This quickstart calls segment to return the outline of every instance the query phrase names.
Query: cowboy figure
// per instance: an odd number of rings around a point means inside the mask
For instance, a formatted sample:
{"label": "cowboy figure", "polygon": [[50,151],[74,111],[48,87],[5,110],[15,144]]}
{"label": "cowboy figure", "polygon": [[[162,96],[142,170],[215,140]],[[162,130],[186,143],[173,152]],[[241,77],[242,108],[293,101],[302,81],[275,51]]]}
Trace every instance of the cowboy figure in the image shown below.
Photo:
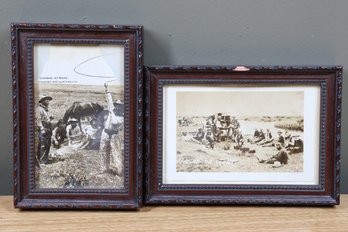
{"label": "cowboy figure", "polygon": [[36,159],[39,165],[40,164],[46,164],[48,160],[51,145],[52,127],[52,123],[53,117],[49,112],[49,104],[50,102],[53,98],[49,96],[45,95],[40,95],[39,100],[39,104],[36,110],[36,132],[38,140],[37,141],[37,150]]}
{"label": "cowboy figure", "polygon": [[277,142],[275,145],[277,151],[275,155],[266,160],[263,159],[258,161],[261,163],[263,163],[274,164],[275,162],[279,162],[281,165],[288,164],[289,156],[288,152],[282,147],[280,143]]}
{"label": "cowboy figure", "polygon": [[[109,92],[106,83],[105,86],[105,92],[107,103],[108,114],[104,123],[104,128],[101,135],[100,146],[100,150],[105,170],[105,172],[115,173],[119,176],[123,176],[123,133],[121,133],[123,129],[122,127],[124,122],[123,111],[123,103],[119,100],[114,103],[113,102],[111,93]],[[111,169],[113,165],[116,170]]]}

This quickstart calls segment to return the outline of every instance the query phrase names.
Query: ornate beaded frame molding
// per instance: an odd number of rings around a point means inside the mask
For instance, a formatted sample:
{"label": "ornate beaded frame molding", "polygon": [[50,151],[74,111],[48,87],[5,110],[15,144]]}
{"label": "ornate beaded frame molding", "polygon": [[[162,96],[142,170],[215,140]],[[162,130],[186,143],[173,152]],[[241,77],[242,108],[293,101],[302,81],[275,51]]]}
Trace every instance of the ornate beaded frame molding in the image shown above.
{"label": "ornate beaded frame molding", "polygon": [[[142,98],[143,94],[142,67],[142,26],[122,25],[88,25],[66,24],[11,24],[12,60],[13,106],[14,178],[14,201],[15,207],[24,208],[99,208],[122,209],[136,209],[142,205],[142,180],[143,176],[142,163],[142,155],[143,145],[142,141],[143,127],[143,105]],[[32,71],[33,63],[33,43],[68,44],[118,44],[124,46],[124,88],[125,92],[124,99],[125,104],[124,145],[124,178],[124,189],[40,189],[35,188],[35,182],[34,138],[34,104],[33,75]],[[19,39],[21,31],[38,32],[70,32],[89,33],[85,36],[72,36],[68,38],[55,38],[51,36],[32,36],[26,38],[26,67],[25,74],[27,78],[26,94],[27,100],[26,106],[27,110],[25,122],[20,114],[22,101],[19,97],[20,91],[23,72],[19,63],[19,57],[22,53]],[[27,133],[27,155],[23,153],[23,148],[20,144],[23,133]],[[114,38],[100,36],[96,39],[93,34],[111,33],[122,35]],[[27,179],[23,180],[21,176],[21,168],[24,164],[27,169]],[[24,123],[28,127],[27,132],[21,130]],[[130,166],[133,166],[132,181],[130,179]],[[62,201],[52,196],[62,195]],[[27,162],[23,162],[25,155],[27,156]],[[26,190],[22,189],[24,185],[28,186]],[[99,195],[108,197],[98,198]],[[129,162],[131,155],[133,162]],[[132,36],[133,42],[129,42]],[[91,198],[92,194],[97,197]],[[133,141],[134,136],[137,140]],[[134,118],[132,122],[130,118]]]}
{"label": "ornate beaded frame molding", "polygon": [[[236,66],[152,66],[146,68],[146,151],[145,168],[146,184],[145,203],[150,204],[282,204],[295,205],[299,204],[314,205],[333,205],[339,203],[340,134],[341,126],[342,73],[342,66],[326,67],[248,67],[249,71],[242,74],[251,73],[255,75],[290,74],[306,75],[311,74],[318,78],[302,79],[278,79],[266,78],[255,79],[232,77],[232,75],[236,75]],[[295,84],[306,85],[320,85],[321,94],[319,144],[319,176],[318,185],[250,185],[206,184],[163,184],[163,90],[165,86],[180,85],[203,85],[253,84],[285,84],[290,86]],[[196,73],[208,73],[231,75],[230,79],[223,78],[203,79]],[[328,125],[328,107],[335,112],[335,126]],[[327,131],[334,134],[335,138],[326,143]],[[151,120],[155,117],[158,122],[155,128]],[[208,194],[212,191],[223,192],[225,194]],[[329,78],[320,77],[326,74],[332,76]],[[331,96],[328,96],[328,83],[330,88]],[[332,166],[327,166],[327,162],[331,162]],[[190,78],[182,77],[190,74]],[[329,97],[335,98],[333,103]],[[329,154],[327,154],[328,145],[330,150]],[[261,194],[265,191],[271,194]],[[169,73],[171,77],[164,77]]]}

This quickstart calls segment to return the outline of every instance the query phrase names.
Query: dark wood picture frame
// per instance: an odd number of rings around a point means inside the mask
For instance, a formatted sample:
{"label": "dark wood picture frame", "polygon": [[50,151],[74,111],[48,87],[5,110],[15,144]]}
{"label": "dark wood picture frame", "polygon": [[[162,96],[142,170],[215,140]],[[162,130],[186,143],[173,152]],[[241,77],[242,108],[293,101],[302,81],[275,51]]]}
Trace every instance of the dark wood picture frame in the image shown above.
{"label": "dark wood picture frame", "polygon": [[[143,48],[142,41],[143,27],[138,25],[88,25],[66,24],[44,24],[12,23],[11,27],[12,53],[13,114],[14,176],[14,204],[16,208],[29,209],[34,208],[51,208],[104,209],[138,209],[142,204],[143,165],[142,161],[143,141],[143,80],[142,72]],[[69,45],[88,45],[113,44],[122,45],[124,49],[124,69],[124,123],[124,188],[35,188],[35,151],[34,144],[35,124],[34,120],[35,114],[34,102],[35,98],[34,59],[36,55],[34,51],[34,45],[39,43]]]}
{"label": "dark wood picture frame", "polygon": [[[339,204],[340,166],[340,148],[342,84],[342,66],[318,67],[254,67],[232,66],[151,66],[146,68],[146,96],[145,101],[146,107],[145,177],[146,181],[145,204],[156,205],[238,205],[242,204],[263,205],[334,205]],[[164,125],[165,118],[164,113],[169,104],[165,104],[164,95],[164,88],[168,86],[193,86],[196,85],[200,86],[253,85],[284,85],[288,86],[299,85],[308,86],[317,85],[320,90],[319,98],[320,102],[318,128],[318,184],[303,185],[295,184],[243,184],[195,183],[170,183],[164,182],[164,149],[165,145],[164,130],[172,130]],[[179,123],[176,117],[174,125]],[[181,101],[176,104],[181,104],[185,99]]]}

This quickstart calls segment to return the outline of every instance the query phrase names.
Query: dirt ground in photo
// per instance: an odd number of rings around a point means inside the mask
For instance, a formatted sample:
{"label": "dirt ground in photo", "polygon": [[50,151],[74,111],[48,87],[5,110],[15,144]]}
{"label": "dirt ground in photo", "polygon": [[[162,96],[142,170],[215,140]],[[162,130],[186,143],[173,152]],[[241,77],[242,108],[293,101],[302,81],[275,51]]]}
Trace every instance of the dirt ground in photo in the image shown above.
{"label": "dirt ground in photo", "polygon": [[[288,129],[288,125],[296,124],[297,118],[275,117],[256,117],[240,118],[239,121],[241,128],[249,127],[249,133],[243,133],[245,142],[242,147],[248,149],[234,149],[235,144],[228,140],[215,143],[214,149],[210,148],[206,142],[200,143],[192,139],[187,139],[193,137],[206,121],[206,117],[192,117],[190,126],[177,126],[177,151],[176,158],[177,172],[290,172],[294,173],[299,172],[303,172],[303,152],[290,152],[288,163],[280,167],[275,167],[271,164],[263,163],[259,163],[257,159],[267,159],[278,152],[274,146],[269,147],[265,147],[248,142],[248,138],[251,139],[253,135],[251,127],[255,127],[255,129],[259,129],[263,127],[271,128],[273,136],[277,137],[277,131],[281,130]],[[292,130],[291,133],[303,136],[303,132],[298,130]],[[248,151],[254,151],[252,153]]]}

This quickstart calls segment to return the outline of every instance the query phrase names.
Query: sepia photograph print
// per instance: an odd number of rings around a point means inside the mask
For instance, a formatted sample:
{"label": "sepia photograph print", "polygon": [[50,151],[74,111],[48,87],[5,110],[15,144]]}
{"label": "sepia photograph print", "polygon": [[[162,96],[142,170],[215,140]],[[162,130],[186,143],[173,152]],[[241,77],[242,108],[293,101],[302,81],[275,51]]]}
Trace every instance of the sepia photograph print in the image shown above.
{"label": "sepia photograph print", "polygon": [[241,92],[177,92],[177,172],[303,172],[303,154],[304,140],[303,136],[304,124],[303,114],[304,110],[304,92],[264,92],[260,91],[254,92]]}
{"label": "sepia photograph print", "polygon": [[142,204],[142,150],[143,119],[142,54],[142,25],[42,24],[18,23],[11,24],[13,100],[14,184],[14,207],[24,209],[52,208],[85,209],[138,209]]}
{"label": "sepia photograph print", "polygon": [[324,67],[265,67],[223,66],[148,66],[146,70],[146,157],[145,161],[146,179],[145,203],[157,205],[241,205],[245,204],[260,205],[339,205],[339,176],[342,79],[342,66]]}
{"label": "sepia photograph print", "polygon": [[124,47],[120,45],[71,45],[38,44],[34,45],[34,71],[36,120],[35,149],[36,168],[35,183],[36,188],[115,188],[120,189],[124,188],[124,176],[123,169],[124,151],[123,147],[124,141],[123,131],[124,123]]}

